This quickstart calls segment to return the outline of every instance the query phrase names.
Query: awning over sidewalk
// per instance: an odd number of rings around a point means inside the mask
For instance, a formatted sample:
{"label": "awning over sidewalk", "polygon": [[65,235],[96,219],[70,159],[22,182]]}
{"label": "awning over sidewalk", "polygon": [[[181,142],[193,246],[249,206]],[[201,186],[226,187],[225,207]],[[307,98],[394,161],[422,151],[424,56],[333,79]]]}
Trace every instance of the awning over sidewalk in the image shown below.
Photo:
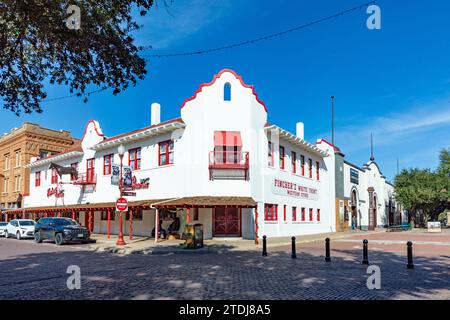
{"label": "awning over sidewalk", "polygon": [[256,208],[258,203],[250,197],[224,197],[202,196],[196,197],[186,197],[175,199],[152,203],[155,208],[171,208],[194,207],[206,208],[219,207],[233,207]]}

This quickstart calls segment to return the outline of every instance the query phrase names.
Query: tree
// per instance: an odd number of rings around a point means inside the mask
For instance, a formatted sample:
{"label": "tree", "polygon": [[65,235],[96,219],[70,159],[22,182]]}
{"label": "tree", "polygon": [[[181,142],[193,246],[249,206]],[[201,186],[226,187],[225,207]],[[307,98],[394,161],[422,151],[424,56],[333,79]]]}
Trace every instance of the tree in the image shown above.
{"label": "tree", "polygon": [[439,215],[445,210],[450,208],[450,150],[443,149],[440,153],[440,164],[434,172],[428,169],[404,169],[400,174],[395,177],[395,186],[396,198],[409,212],[414,221],[416,214],[423,214],[424,222],[431,220],[437,220]]}
{"label": "tree", "polygon": [[[131,33],[141,27],[132,19],[132,9],[137,8],[143,16],[153,5],[154,0],[78,0],[73,2],[65,0],[1,0],[0,5],[0,95],[4,107],[18,115],[21,113],[42,112],[40,102],[47,97],[43,83],[48,80],[51,84],[61,84],[68,85],[71,93],[82,96],[90,84],[106,88],[113,88],[113,95],[125,89],[131,84],[135,85],[139,79],[143,79],[146,73],[144,60],[138,56],[139,49],[135,44]],[[71,20],[76,12],[66,12],[71,3],[80,8],[80,19]],[[73,28],[70,22],[81,22],[80,29]]]}

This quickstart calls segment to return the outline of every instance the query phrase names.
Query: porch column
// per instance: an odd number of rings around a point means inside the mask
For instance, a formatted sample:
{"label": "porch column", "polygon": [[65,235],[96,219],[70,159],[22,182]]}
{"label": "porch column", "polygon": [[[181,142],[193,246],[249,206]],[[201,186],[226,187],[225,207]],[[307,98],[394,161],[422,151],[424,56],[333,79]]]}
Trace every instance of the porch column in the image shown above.
{"label": "porch column", "polygon": [[255,209],[255,244],[257,245],[259,244],[258,237],[258,210],[256,206]]}
{"label": "porch column", "polygon": [[158,241],[159,231],[159,211],[156,207],[155,216],[155,243],[159,242]]}
{"label": "porch column", "polygon": [[76,220],[76,215],[74,209],[72,212],[72,219],[75,220]]}
{"label": "porch column", "polygon": [[61,217],[61,212],[58,212],[57,217]]}
{"label": "porch column", "polygon": [[187,207],[186,210],[186,224],[189,224],[190,222],[190,217],[191,219],[190,212],[190,207]]}
{"label": "porch column", "polygon": [[8,222],[8,215],[9,214],[5,213],[5,222]]}
{"label": "porch column", "polygon": [[17,219],[17,214],[14,214],[14,219]]}
{"label": "porch column", "polygon": [[89,211],[88,214],[88,228],[91,233],[93,231],[92,224],[92,211]]}
{"label": "porch column", "polygon": [[48,217],[48,213],[46,212],[44,212],[44,217]]}
{"label": "porch column", "polygon": [[130,221],[129,230],[129,240],[132,240],[133,236],[132,238],[133,227],[132,229],[133,219],[133,211],[131,208],[129,211],[130,218],[129,221]]}
{"label": "porch column", "polygon": [[109,241],[110,237],[110,227],[111,215],[111,211],[112,210],[108,209],[107,218],[107,238]]}

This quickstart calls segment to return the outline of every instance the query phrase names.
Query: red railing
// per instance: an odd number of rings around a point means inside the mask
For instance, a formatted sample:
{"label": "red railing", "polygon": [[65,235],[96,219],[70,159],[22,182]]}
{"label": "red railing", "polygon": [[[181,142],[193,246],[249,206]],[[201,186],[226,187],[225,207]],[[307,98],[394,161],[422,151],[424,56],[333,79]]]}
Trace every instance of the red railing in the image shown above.
{"label": "red railing", "polygon": [[249,165],[249,152],[233,151],[211,151],[209,154],[209,168],[226,169],[248,169]]}
{"label": "red railing", "polygon": [[87,175],[86,173],[79,173],[74,177],[73,182],[73,184],[78,185],[91,185],[96,184],[97,177],[95,173]]}

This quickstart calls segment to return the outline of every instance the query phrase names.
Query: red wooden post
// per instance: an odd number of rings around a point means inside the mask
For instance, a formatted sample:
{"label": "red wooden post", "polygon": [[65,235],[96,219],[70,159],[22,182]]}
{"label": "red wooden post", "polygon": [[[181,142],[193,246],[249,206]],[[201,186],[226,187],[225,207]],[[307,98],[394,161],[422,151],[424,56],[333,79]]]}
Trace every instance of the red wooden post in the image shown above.
{"label": "red wooden post", "polygon": [[131,208],[129,211],[130,218],[129,233],[129,240],[132,240],[133,236],[132,238],[133,227],[132,229],[133,219],[133,212]]}
{"label": "red wooden post", "polygon": [[259,244],[258,235],[258,210],[256,206],[255,211],[255,244]]}
{"label": "red wooden post", "polygon": [[58,212],[57,217],[61,217],[61,214],[62,213]]}
{"label": "red wooden post", "polygon": [[44,212],[44,217],[48,217],[48,213],[46,212]]}
{"label": "red wooden post", "polygon": [[72,219],[75,220],[76,220],[76,216],[75,211],[72,211]]}
{"label": "red wooden post", "polygon": [[189,224],[190,222],[190,210],[189,206],[186,210],[186,224]]}
{"label": "red wooden post", "polygon": [[156,209],[155,214],[155,242],[156,244],[158,240],[159,230],[159,211],[160,210]]}
{"label": "red wooden post", "polygon": [[111,210],[108,210],[107,219],[108,219],[107,222],[107,239],[110,239],[110,226],[111,214]]}
{"label": "red wooden post", "polygon": [[91,233],[93,231],[92,228],[92,211],[89,211],[88,214],[88,229]]}
{"label": "red wooden post", "polygon": [[9,214],[5,213],[5,222],[8,222],[8,215]]}

